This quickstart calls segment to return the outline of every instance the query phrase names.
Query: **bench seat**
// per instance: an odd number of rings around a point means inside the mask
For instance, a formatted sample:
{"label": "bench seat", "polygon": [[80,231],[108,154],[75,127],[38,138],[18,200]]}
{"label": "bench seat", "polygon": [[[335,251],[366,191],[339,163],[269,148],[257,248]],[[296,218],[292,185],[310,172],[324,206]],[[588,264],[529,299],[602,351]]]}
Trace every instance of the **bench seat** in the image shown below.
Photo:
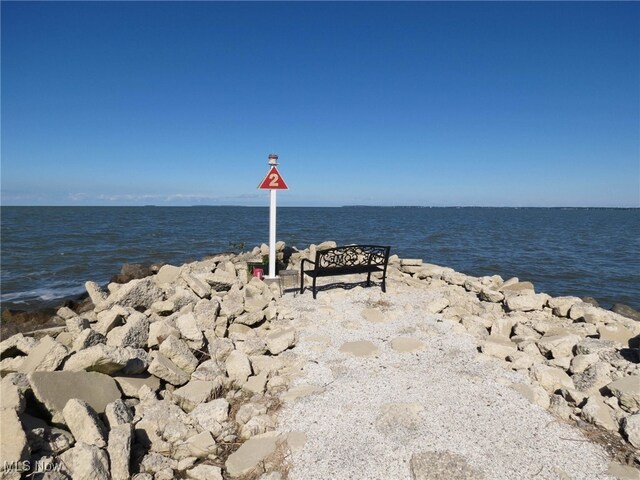
{"label": "bench seat", "polygon": [[[356,274],[367,274],[367,286],[371,285],[371,273],[382,272],[382,291],[386,292],[386,275],[390,246],[362,245],[347,245],[349,246],[338,247],[317,251],[314,261],[305,258],[301,262],[301,278],[300,293],[304,293],[304,276],[308,274],[313,280],[312,290],[314,300],[317,294],[316,283],[317,278],[333,276]],[[313,269],[305,269],[305,262],[313,265]]]}

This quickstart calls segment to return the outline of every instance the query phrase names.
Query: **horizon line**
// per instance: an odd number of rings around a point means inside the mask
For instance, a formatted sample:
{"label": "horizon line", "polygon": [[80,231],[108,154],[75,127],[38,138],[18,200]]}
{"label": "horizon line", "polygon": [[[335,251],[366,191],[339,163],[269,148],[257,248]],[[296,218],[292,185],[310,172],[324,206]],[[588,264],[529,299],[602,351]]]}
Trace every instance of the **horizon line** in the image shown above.
{"label": "horizon line", "polygon": [[[281,205],[277,208],[493,208],[516,209],[534,208],[543,209],[640,209],[640,205],[632,206],[569,206],[565,205],[547,206],[524,205],[520,206],[476,205],[378,205],[356,204],[347,204],[343,205]],[[209,205],[205,204],[201,205],[156,205],[152,204],[146,205],[71,205],[67,204],[45,205],[0,205],[3,208],[7,207],[28,208],[222,208],[226,207],[243,208],[269,208],[269,205],[249,205],[231,204]]]}

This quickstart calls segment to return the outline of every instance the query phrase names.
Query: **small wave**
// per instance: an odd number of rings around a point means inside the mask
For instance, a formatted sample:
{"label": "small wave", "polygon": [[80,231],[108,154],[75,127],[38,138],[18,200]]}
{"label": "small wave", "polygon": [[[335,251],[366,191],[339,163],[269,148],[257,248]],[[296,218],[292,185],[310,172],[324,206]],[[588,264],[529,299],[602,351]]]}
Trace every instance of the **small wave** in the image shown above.
{"label": "small wave", "polygon": [[0,295],[0,302],[26,303],[34,300],[45,301],[59,299],[84,293],[85,289],[82,287],[68,287],[64,288],[45,288],[19,292],[14,292]]}

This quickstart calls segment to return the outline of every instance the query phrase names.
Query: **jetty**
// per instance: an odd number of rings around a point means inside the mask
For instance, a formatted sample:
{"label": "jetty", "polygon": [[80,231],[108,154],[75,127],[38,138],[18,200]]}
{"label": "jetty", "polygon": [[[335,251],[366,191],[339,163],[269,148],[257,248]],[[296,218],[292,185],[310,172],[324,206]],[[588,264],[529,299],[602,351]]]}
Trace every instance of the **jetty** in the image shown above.
{"label": "jetty", "polygon": [[[267,282],[252,276],[249,268],[269,252],[266,244],[239,254],[222,254],[180,266],[164,265],[150,276],[104,287],[90,281],[86,285],[92,308],[79,313],[65,306],[56,312],[58,327],[13,335],[0,341],[0,412],[1,416],[0,463],[3,478],[89,479],[93,480],[230,479],[292,480],[335,479],[363,480],[508,479],[640,479],[640,322],[573,297],[550,297],[526,281],[497,276],[475,277],[417,259],[388,258],[386,292],[362,282],[362,275],[319,282],[316,299],[310,290],[300,293],[298,283]],[[301,262],[336,244],[329,241],[300,250],[277,243],[278,261],[290,272],[300,271]],[[380,282],[380,273],[371,274],[372,283]]]}

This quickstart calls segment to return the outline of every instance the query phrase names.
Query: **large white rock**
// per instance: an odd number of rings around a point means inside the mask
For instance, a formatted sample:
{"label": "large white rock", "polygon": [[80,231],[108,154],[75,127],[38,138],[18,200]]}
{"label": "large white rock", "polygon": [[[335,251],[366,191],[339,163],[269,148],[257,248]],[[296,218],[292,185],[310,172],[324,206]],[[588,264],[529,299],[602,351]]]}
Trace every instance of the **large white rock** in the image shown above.
{"label": "large white rock", "polygon": [[562,334],[558,335],[545,335],[538,340],[537,343],[539,349],[542,354],[551,358],[559,358],[572,356],[574,347],[580,342],[581,338],[580,336],[572,334]]}
{"label": "large white rock", "polygon": [[566,296],[564,297],[552,297],[548,299],[547,304],[552,310],[554,315],[561,317],[567,317],[571,308],[577,303],[581,302],[581,299],[577,297]]}
{"label": "large white rock", "polygon": [[39,342],[33,337],[25,337],[22,333],[18,333],[11,336],[0,342],[0,357],[5,358],[23,354],[27,355]]}
{"label": "large white rock", "polygon": [[268,351],[275,356],[296,344],[296,332],[294,328],[285,328],[283,329],[275,330],[268,334],[265,339]]}
{"label": "large white rock", "polygon": [[115,305],[119,305],[127,307],[148,309],[155,302],[163,299],[163,292],[155,283],[152,277],[149,277],[141,279],[133,280],[128,283],[123,285],[115,292],[110,295],[104,300],[95,305],[95,311],[100,312],[109,309]]}
{"label": "large white rock", "polygon": [[159,345],[172,335],[178,337],[180,336],[180,332],[175,326],[173,322],[165,320],[157,320],[159,321],[152,322],[149,327],[149,334],[147,347],[151,348]]}
{"label": "large white rock", "polygon": [[84,400],[99,414],[104,413],[106,405],[120,398],[121,394],[114,380],[109,376],[95,372],[63,372],[35,372],[28,375],[29,382],[35,397],[53,417],[52,422],[65,424],[62,412],[68,401],[72,398]]}
{"label": "large white rock", "polygon": [[438,297],[428,302],[425,306],[425,311],[431,314],[436,314],[441,313],[444,309],[450,305],[450,301],[445,297]]}
{"label": "large white rock", "polygon": [[243,353],[236,350],[230,353],[225,362],[227,373],[230,379],[240,386],[244,384],[252,373],[249,358]]}
{"label": "large white rock", "polygon": [[640,413],[639,413],[628,416],[622,422],[622,429],[628,441],[636,448],[640,448]]}
{"label": "large white rock", "polygon": [[149,319],[142,314],[137,312],[130,315],[123,326],[113,328],[107,335],[107,345],[122,347],[145,348],[147,345],[149,330]]}
{"label": "large white rock", "polygon": [[195,348],[202,348],[204,336],[198,325],[193,313],[187,313],[178,317],[175,323],[180,332],[181,336],[192,343]]}
{"label": "large white rock", "polygon": [[83,442],[89,445],[93,445],[102,448],[107,446],[105,438],[106,429],[98,417],[97,413],[91,408],[87,402],[72,397],[67,403],[62,412],[65,422],[76,441]]}
{"label": "large white rock", "polygon": [[241,445],[239,449],[229,456],[225,463],[225,467],[228,473],[233,479],[249,473],[276,451],[278,443],[278,436],[268,433],[250,439]]}
{"label": "large white rock", "polygon": [[485,337],[485,339],[480,346],[482,353],[504,360],[509,355],[517,351],[517,345],[509,340],[507,337],[492,336]]}
{"label": "large white rock", "polygon": [[550,393],[553,393],[563,387],[573,389],[574,385],[572,379],[562,370],[558,368],[539,364],[535,364],[530,370],[532,378]]}
{"label": "large white rock", "polygon": [[223,480],[221,468],[216,466],[204,464],[200,464],[186,471],[187,478],[195,480]]}
{"label": "large white rock", "polygon": [[187,344],[173,335],[169,335],[160,345],[159,352],[175,363],[177,366],[188,374],[192,374],[198,365],[198,359],[193,354]]}
{"label": "large white rock", "polygon": [[85,284],[85,288],[94,306],[96,306],[106,300],[108,294],[104,291],[100,285],[95,282],[91,281],[87,281]]}
{"label": "large white rock", "polygon": [[121,399],[115,401],[108,404],[105,409],[105,416],[107,420],[107,426],[111,429],[119,425],[127,424],[132,422],[134,417],[133,413],[127,404]]}
{"label": "large white rock", "polygon": [[113,328],[121,326],[124,324],[124,319],[129,315],[129,311],[123,307],[118,305],[116,305],[108,310],[102,311],[97,314],[98,320],[92,327],[94,330],[106,336]]}
{"label": "large white rock", "polygon": [[548,409],[550,405],[550,397],[545,389],[538,385],[529,385],[517,383],[510,385],[523,396],[531,403],[539,406],[545,409]]}
{"label": "large white rock", "polygon": [[229,404],[227,400],[223,398],[217,399],[197,405],[188,415],[196,420],[201,427],[210,432],[215,436],[219,435],[222,430],[222,424],[228,420]]}
{"label": "large white rock", "polygon": [[634,413],[640,411],[640,376],[635,375],[631,375],[615,381],[606,386],[616,398],[617,397],[621,407],[630,412]]}
{"label": "large white rock", "polygon": [[618,425],[614,420],[612,414],[612,409],[604,403],[599,395],[595,395],[588,398],[586,403],[582,408],[582,417],[588,422],[599,427],[615,432],[618,430]]}
{"label": "large white rock", "polygon": [[62,362],[68,354],[68,349],[64,346],[49,336],[44,336],[36,346],[32,348],[30,352],[20,367],[20,372],[25,373],[44,371],[54,371],[60,366]]}
{"label": "large white rock", "polygon": [[520,294],[516,295],[510,295],[505,298],[505,305],[509,311],[520,311],[524,312],[529,311],[541,310],[548,300],[549,296],[545,294]]}
{"label": "large white rock", "polygon": [[131,423],[124,423],[111,428],[108,438],[108,446],[107,450],[109,455],[110,463],[110,471],[112,480],[128,480],[130,477],[130,464],[131,448],[133,437],[133,429]]}
{"label": "large white rock", "polygon": [[[127,349],[109,345],[99,344],[81,351],[75,354],[68,359],[64,366],[64,371],[93,371],[108,374],[110,375],[123,369],[132,361],[138,360],[140,364],[139,370],[144,370],[148,364],[148,359],[144,350],[131,349]],[[139,352],[140,358],[136,357],[136,352]]]}
{"label": "large white rock", "polygon": [[61,454],[59,457],[71,473],[73,480],[110,480],[109,467],[109,461],[107,453],[96,446],[90,445],[78,441],[74,447]]}
{"label": "large white rock", "polygon": [[152,361],[148,368],[148,372],[163,380],[175,386],[183,385],[189,381],[189,375],[181,369],[173,362],[160,353],[154,353]]}
{"label": "large white rock", "polygon": [[[17,413],[14,409],[4,409],[0,411],[0,424],[2,427],[2,433],[0,436],[0,472],[4,471],[6,465],[14,465],[22,461],[29,460],[30,450],[25,433]],[[20,475],[11,477],[9,472],[1,477],[20,479]]]}
{"label": "large white rock", "polygon": [[596,362],[583,371],[584,372],[574,374],[572,378],[576,389],[580,391],[593,395],[600,392],[604,387],[611,383],[610,366],[604,362]]}
{"label": "large white rock", "polygon": [[183,271],[181,275],[182,278],[187,284],[192,291],[201,298],[207,298],[211,296],[211,287],[206,283],[185,271]]}
{"label": "large white rock", "polygon": [[180,274],[181,268],[175,266],[167,264],[168,265],[163,265],[155,276],[155,282],[159,285],[164,285],[174,283],[178,278]]}
{"label": "large white rock", "polygon": [[191,412],[197,405],[210,401],[218,392],[218,385],[212,381],[190,380],[187,384],[175,390],[172,395],[182,409],[186,412]]}

